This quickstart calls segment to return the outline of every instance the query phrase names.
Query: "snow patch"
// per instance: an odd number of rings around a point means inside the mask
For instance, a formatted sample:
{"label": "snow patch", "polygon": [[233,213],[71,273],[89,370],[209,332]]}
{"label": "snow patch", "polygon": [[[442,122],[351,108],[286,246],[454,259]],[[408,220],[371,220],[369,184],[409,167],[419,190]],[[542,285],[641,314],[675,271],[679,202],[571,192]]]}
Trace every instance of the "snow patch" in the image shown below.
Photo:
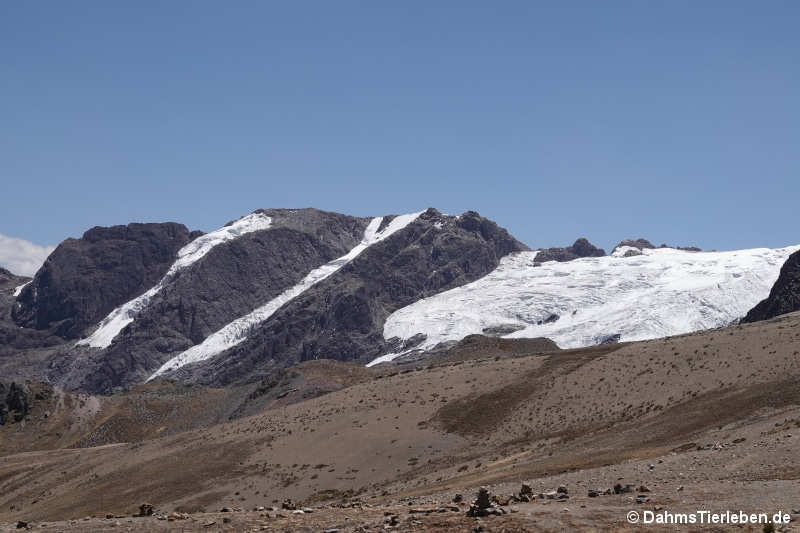
{"label": "snow patch", "polygon": [[86,345],[98,348],[106,348],[125,326],[132,322],[138,314],[148,306],[150,301],[184,269],[197,262],[216,246],[234,239],[248,233],[268,229],[271,224],[271,218],[261,213],[253,213],[239,219],[231,224],[197,238],[180,249],[177,254],[177,258],[163,278],[154,286],[138,297],[114,309],[100,324],[96,331],[90,336],[77,342],[77,345]]}
{"label": "snow patch", "polygon": [[310,288],[333,274],[358,256],[370,246],[383,240],[407,226],[419,217],[423,212],[396,216],[382,231],[378,231],[384,217],[373,218],[368,225],[361,242],[345,255],[312,270],[297,284],[255,310],[233,321],[209,336],[201,343],[190,348],[164,363],[147,381],[151,380],[166,372],[175,370],[187,364],[206,360],[244,341],[252,331],[274,314],[278,309]]}
{"label": "snow patch", "polygon": [[[756,249],[726,252],[689,252],[673,249],[643,249],[641,255],[626,258],[614,256],[578,259],[568,262],[547,262],[534,267],[536,252],[521,252],[504,257],[493,272],[474,282],[416,302],[391,314],[384,325],[384,337],[406,339],[423,332],[427,338],[417,349],[427,350],[442,342],[459,340],[470,334],[481,333],[485,328],[510,325],[521,328],[505,338],[548,337],[565,349],[596,344],[605,338],[619,334],[622,341],[646,340],[724,326],[744,316],[754,305],[767,296],[788,256],[799,249],[800,245],[779,249]],[[402,352],[378,357],[370,365],[392,360]],[[557,322],[543,323],[552,314],[560,315]]]}
{"label": "snow patch", "polygon": [[26,286],[30,284],[33,280],[29,281],[16,287],[14,290],[13,294],[14,298],[17,298],[21,293]]}
{"label": "snow patch", "polygon": [[625,254],[632,251],[634,254],[638,255],[642,252],[639,248],[631,246],[619,246],[612,252],[611,256],[616,257],[625,257]]}

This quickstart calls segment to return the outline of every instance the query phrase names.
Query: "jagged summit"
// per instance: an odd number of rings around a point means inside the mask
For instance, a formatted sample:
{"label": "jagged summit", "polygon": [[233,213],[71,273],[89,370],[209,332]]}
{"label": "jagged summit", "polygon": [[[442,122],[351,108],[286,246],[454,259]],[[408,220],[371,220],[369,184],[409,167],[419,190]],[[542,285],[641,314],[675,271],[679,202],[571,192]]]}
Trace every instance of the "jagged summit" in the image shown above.
{"label": "jagged summit", "polygon": [[604,250],[595,246],[585,238],[578,238],[572,246],[561,248],[557,248],[539,249],[537,258],[540,262],[553,261],[563,262],[585,257],[601,257],[606,255]]}

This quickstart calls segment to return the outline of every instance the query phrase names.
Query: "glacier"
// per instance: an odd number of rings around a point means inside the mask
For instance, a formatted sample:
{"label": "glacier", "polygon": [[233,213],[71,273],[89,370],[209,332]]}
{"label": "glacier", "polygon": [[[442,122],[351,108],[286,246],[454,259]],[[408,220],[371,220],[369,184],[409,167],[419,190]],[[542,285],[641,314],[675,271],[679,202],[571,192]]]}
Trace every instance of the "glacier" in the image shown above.
{"label": "glacier", "polygon": [[236,319],[209,336],[203,341],[167,361],[146,380],[150,381],[169,371],[173,371],[185,365],[209,359],[244,341],[251,332],[270,317],[285,304],[328,277],[359,256],[363,251],[409,225],[424,212],[400,215],[392,219],[383,230],[379,231],[384,217],[377,217],[372,219],[365,230],[362,240],[346,254],[310,271],[300,282],[286,290],[276,297],[249,313]]}
{"label": "glacier", "polygon": [[[507,328],[506,338],[548,337],[564,349],[593,345],[617,336],[620,341],[633,341],[664,337],[728,325],[740,318],[768,294],[788,256],[800,249],[799,245],[776,249],[758,249],[718,252],[696,252],[665,248],[641,250],[641,255],[624,257],[626,250],[617,250],[611,256],[578,259],[568,262],[536,262],[537,252],[521,252],[504,257],[497,268],[486,276],[471,283],[418,301],[392,313],[385,322],[383,334],[386,339],[397,338],[406,340],[421,332],[427,338],[413,350],[428,350],[441,343],[459,340],[470,334],[481,333],[487,328]],[[369,366],[393,359],[409,351],[384,355],[370,362]]]}
{"label": "glacier", "polygon": [[170,267],[168,271],[157,284],[141,295],[116,308],[103,319],[98,327],[89,337],[79,340],[75,345],[86,345],[97,348],[107,348],[123,328],[133,321],[138,314],[148,306],[153,297],[162,290],[184,269],[199,261],[215,247],[248,233],[268,229],[272,222],[272,218],[261,213],[251,213],[230,224],[211,232],[198,237],[180,249],[177,254],[177,259]]}

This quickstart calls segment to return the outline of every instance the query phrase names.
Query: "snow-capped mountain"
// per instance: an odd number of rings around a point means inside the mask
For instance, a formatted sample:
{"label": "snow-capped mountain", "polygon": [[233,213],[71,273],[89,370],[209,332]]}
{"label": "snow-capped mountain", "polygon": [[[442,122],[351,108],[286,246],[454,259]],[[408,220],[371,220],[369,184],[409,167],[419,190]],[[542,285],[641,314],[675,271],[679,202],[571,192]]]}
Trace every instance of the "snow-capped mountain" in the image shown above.
{"label": "snow-capped mountain", "polygon": [[725,325],[744,316],[755,304],[767,296],[785,259],[800,247],[700,253],[694,249],[655,248],[645,240],[624,241],[609,255],[582,238],[569,247],[532,251],[494,223],[473,212],[451,217],[433,209],[399,216],[357,217],[311,209],[264,209],[248,214],[204,235],[177,223],[135,224],[88,230],[81,239],[68,239],[58,246],[32,280],[13,276],[0,290],[0,374],[41,378],[71,389],[102,392],[152,379],[169,378],[214,385],[252,382],[299,361],[327,358],[377,364],[412,351],[422,353],[473,333],[511,337],[549,337],[563,348],[666,336]]}
{"label": "snow-capped mountain", "polygon": [[176,259],[162,279],[154,286],[141,295],[116,308],[103,320],[95,331],[88,338],[80,340],[78,344],[101,348],[107,348],[122,329],[134,320],[138,314],[148,306],[155,295],[161,291],[184,270],[200,260],[216,246],[232,240],[240,236],[257,231],[268,229],[271,223],[271,218],[261,213],[253,213],[242,218],[213,232],[198,237],[187,244],[178,251]]}
{"label": "snow-capped mountain", "polygon": [[[178,224],[145,224],[91,229],[80,239],[70,239],[58,247],[32,281],[14,293],[13,317],[20,328],[8,327],[15,338],[0,351],[16,350],[33,360],[45,378],[69,388],[99,392],[163,376],[217,385],[254,379],[303,360],[321,358],[368,361],[392,350],[382,336],[383,321],[394,311],[421,298],[474,281],[496,268],[503,256],[528,249],[495,224],[473,212],[451,217],[431,209],[418,213],[361,218],[309,209],[269,209],[256,211],[205,235]],[[23,352],[32,345],[40,351]]]}
{"label": "snow-capped mountain", "polygon": [[[620,245],[611,256],[582,258],[567,262],[537,262],[538,252],[521,252],[505,257],[497,269],[479,280],[419,301],[393,313],[384,324],[384,337],[404,340],[425,335],[425,341],[413,348],[424,351],[444,342],[459,340],[470,334],[501,331],[508,337],[548,337],[563,348],[582,347],[607,342],[643,340],[680,334],[727,325],[741,318],[770,291],[784,262],[799,246],[777,249],[758,249],[724,252],[694,252],[668,248],[651,249]],[[373,363],[388,361],[401,353],[392,353],[378,358]]]}
{"label": "snow-capped mountain", "polygon": [[422,212],[394,217],[385,227],[382,223],[384,217],[377,217],[372,219],[365,230],[363,239],[346,254],[312,270],[298,283],[284,291],[279,295],[251,312],[234,320],[221,329],[210,335],[203,341],[167,361],[153,374],[147,380],[151,380],[167,372],[174,371],[186,365],[207,360],[245,341],[249,333],[265,321],[284,305],[336,272],[356,258],[369,247],[384,240],[414,221],[423,213]]}

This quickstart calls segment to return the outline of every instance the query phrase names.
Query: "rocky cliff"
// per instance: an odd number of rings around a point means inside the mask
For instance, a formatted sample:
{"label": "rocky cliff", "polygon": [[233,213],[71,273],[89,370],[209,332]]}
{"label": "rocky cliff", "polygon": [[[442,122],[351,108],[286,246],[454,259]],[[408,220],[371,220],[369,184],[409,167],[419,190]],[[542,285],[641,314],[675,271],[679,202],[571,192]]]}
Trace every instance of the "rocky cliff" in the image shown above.
{"label": "rocky cliff", "polygon": [[796,311],[800,311],[800,252],[796,252],[790,256],[782,267],[779,276],[768,297],[759,303],[743,317],[742,322],[754,322],[769,319],[779,315]]}
{"label": "rocky cliff", "polygon": [[161,278],[175,259],[176,252],[195,236],[183,224],[169,223],[130,224],[126,226],[98,227],[89,230],[79,239],[68,239],[60,244],[17,298],[12,317],[19,326],[41,330],[50,330],[63,338],[77,338],[89,326],[97,322],[118,305],[145,291]]}

